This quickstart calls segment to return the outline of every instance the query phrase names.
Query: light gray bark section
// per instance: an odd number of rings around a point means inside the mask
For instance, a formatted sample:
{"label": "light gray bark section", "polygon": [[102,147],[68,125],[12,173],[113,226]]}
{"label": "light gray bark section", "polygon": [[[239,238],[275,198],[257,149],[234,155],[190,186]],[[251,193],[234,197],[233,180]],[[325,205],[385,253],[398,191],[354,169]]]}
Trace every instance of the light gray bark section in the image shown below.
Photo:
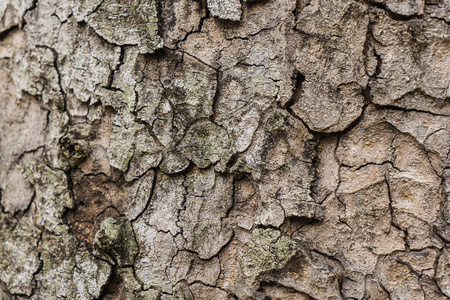
{"label": "light gray bark section", "polygon": [[300,0],[237,1],[233,0],[188,1],[150,0],[63,0],[0,1],[0,299],[346,299],[450,299],[450,6],[446,0]]}

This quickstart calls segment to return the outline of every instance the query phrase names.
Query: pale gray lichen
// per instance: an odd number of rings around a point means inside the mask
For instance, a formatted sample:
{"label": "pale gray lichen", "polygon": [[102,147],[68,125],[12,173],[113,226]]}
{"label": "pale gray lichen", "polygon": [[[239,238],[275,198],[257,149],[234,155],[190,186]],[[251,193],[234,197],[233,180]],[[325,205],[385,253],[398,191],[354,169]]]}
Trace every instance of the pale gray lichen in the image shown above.
{"label": "pale gray lichen", "polygon": [[213,16],[223,19],[235,21],[239,21],[242,13],[241,8],[241,4],[239,0],[208,0],[207,2],[208,8]]}
{"label": "pale gray lichen", "polygon": [[139,245],[139,253],[135,263],[135,267],[136,275],[142,280],[144,289],[148,289],[154,287],[158,287],[166,293],[172,293],[172,280],[168,275],[165,267],[170,266],[172,261],[178,250],[177,246],[174,241],[173,235],[169,232],[158,231],[155,227],[149,225],[149,221],[144,220],[144,214],[142,218],[137,220],[133,225]]}
{"label": "pale gray lichen", "polygon": [[59,80],[58,73],[54,64],[54,54],[50,48],[44,47],[30,49],[23,57],[17,57],[17,67],[12,71],[12,76],[17,87],[17,92],[20,98],[23,92],[25,92],[34,96],[39,96],[47,107],[55,106],[61,109],[64,105],[63,100],[63,95],[59,87]]}
{"label": "pale gray lichen", "polygon": [[0,213],[0,280],[5,283],[11,293],[18,294],[22,294],[30,296],[35,283],[33,274],[37,272],[40,266],[39,255],[37,249],[40,236],[40,231],[34,227],[33,221],[31,217],[27,216],[18,221],[9,215]]}
{"label": "pale gray lichen", "polygon": [[73,273],[73,277],[72,281],[75,285],[74,289],[75,299],[98,299],[100,296],[103,289],[109,280],[112,269],[108,263],[97,259],[87,251],[86,245],[81,245],[75,257],[75,262],[76,266]]}
{"label": "pale gray lichen", "polygon": [[93,27],[96,32],[110,43],[120,45],[137,45],[141,53],[152,53],[157,49],[162,47],[162,41],[158,34],[157,4],[155,0],[148,0],[144,1],[134,0],[107,0],[101,2],[97,8],[84,17],[88,24]]}
{"label": "pale gray lichen", "polygon": [[43,263],[42,269],[36,276],[38,282],[35,295],[36,299],[57,299],[61,298],[78,299],[94,299],[100,297],[102,290],[108,281],[112,271],[111,267],[107,262],[97,259],[87,250],[86,245],[79,243],[76,238],[66,232],[58,236],[54,235],[44,234],[39,249]]}
{"label": "pale gray lichen", "polygon": [[65,23],[61,25],[59,37],[60,42],[57,46],[58,56],[58,69],[60,70],[61,82],[61,86],[67,94],[69,103],[73,106],[72,115],[85,115],[85,108],[77,102],[85,103],[93,103],[95,96],[102,87],[107,87],[110,83],[109,81],[111,72],[118,67],[121,53],[121,48],[104,42],[102,38],[96,34],[92,28],[88,26],[80,27],[76,26],[76,20],[72,18]]}

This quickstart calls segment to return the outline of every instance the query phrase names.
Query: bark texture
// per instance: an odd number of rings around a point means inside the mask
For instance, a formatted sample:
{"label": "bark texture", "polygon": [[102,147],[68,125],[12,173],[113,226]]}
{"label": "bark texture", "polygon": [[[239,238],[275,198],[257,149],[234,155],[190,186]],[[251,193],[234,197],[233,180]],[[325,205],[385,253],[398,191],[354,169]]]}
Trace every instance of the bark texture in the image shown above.
{"label": "bark texture", "polygon": [[396,299],[431,300],[450,299],[450,1],[443,0],[0,0],[0,299],[193,299],[359,299]]}

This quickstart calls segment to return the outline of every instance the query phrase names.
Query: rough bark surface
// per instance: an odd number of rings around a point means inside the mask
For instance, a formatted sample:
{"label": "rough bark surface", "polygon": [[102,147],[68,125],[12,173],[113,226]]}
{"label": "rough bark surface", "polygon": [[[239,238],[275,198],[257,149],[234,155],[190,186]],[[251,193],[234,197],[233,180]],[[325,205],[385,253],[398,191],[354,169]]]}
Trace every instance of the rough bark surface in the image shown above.
{"label": "rough bark surface", "polygon": [[293,299],[434,299],[450,299],[450,1],[443,0],[0,0],[0,299]]}

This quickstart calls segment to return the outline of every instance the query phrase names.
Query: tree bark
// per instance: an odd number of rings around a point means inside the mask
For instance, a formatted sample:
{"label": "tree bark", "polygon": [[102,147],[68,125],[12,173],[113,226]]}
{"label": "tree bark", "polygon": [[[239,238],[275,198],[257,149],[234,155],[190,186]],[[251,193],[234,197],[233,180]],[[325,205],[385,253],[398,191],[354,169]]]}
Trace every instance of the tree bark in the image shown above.
{"label": "tree bark", "polygon": [[0,0],[0,299],[379,299],[450,299],[450,2],[444,0],[124,0]]}

